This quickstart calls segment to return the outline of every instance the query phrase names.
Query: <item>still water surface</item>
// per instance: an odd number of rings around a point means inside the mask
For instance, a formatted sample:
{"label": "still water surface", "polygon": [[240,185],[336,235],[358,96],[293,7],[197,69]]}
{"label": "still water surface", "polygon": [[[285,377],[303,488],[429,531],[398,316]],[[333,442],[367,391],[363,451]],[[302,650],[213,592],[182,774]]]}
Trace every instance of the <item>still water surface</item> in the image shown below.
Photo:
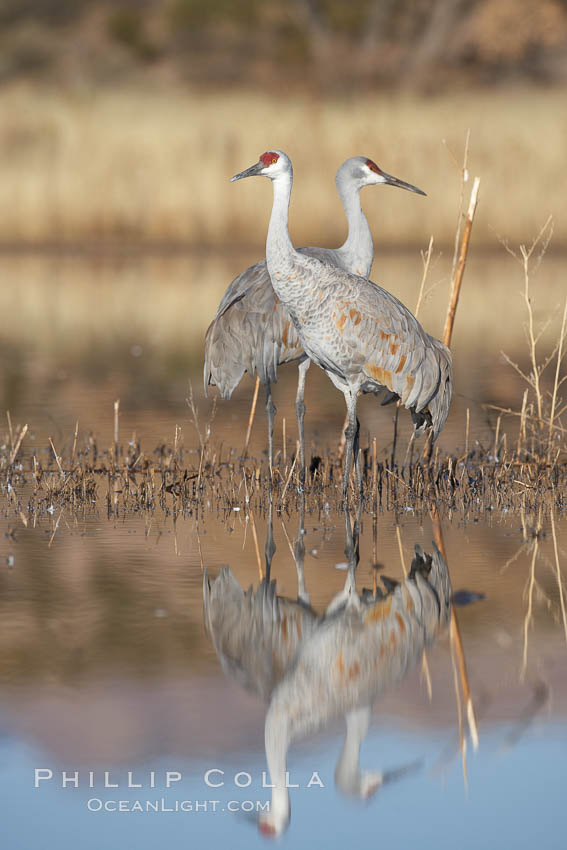
{"label": "still water surface", "polygon": [[[2,777],[6,847],[75,847],[77,830],[83,847],[153,846],[157,840],[243,847],[261,841],[249,816],[227,810],[270,799],[270,789],[261,786],[266,763],[263,745],[264,703],[224,674],[203,628],[201,556],[211,578],[227,563],[243,589],[259,582],[251,522],[242,510],[232,520],[179,518],[175,524],[165,516],[107,518],[102,509],[84,517],[63,516],[52,543],[53,521],[24,529],[5,516],[1,583]],[[408,848],[418,839],[423,846],[532,846],[538,834],[547,848],[564,846],[560,816],[567,737],[567,659],[548,527],[535,561],[534,619],[524,644],[525,594],[532,564],[533,541],[524,543],[517,518],[446,527],[445,534],[453,587],[486,594],[486,598],[458,611],[479,724],[480,752],[467,751],[468,792],[459,750],[458,723],[448,642],[443,636],[428,654],[432,686],[431,703],[418,667],[374,705],[371,727],[360,752],[362,769],[390,771],[412,767],[367,800],[347,798],[335,787],[334,774],[343,734],[340,716],[314,738],[293,745],[289,754],[292,814],[286,841],[299,848],[320,840],[337,847],[350,835],[356,844],[380,838]],[[344,584],[344,527],[341,515],[312,515],[308,508],[305,529],[305,579],[313,607],[320,613]],[[296,570],[285,532],[294,544],[298,520],[275,513],[273,574],[280,594],[296,598]],[[388,575],[402,579],[394,516],[383,514],[378,517],[378,553]],[[159,802],[160,808],[208,802],[206,812],[95,812],[88,809],[118,800]],[[408,565],[415,541],[431,551],[429,522],[419,525],[410,515],[401,521],[402,552]],[[363,517],[357,587],[372,587],[372,519]],[[35,768],[54,772],[34,788]],[[266,521],[254,519],[262,548]],[[80,780],[62,788],[62,771]],[[166,771],[182,777],[165,788]],[[226,784],[208,787],[204,774],[214,767],[210,782]],[[318,781],[307,787],[316,770]]]}
{"label": "still water surface", "polygon": [[[252,515],[245,503],[230,514],[204,508],[197,515],[176,517],[163,511],[108,514],[102,484],[96,501],[75,512],[57,510],[25,526],[4,490],[0,522],[0,775],[4,805],[3,848],[148,848],[156,846],[260,847],[254,813],[241,811],[270,799],[270,788],[263,787],[265,703],[224,672],[203,624],[203,568],[212,579],[227,564],[243,590],[260,583],[254,535],[262,554],[269,525],[265,508]],[[443,529],[453,589],[483,594],[485,598],[457,610],[479,725],[480,749],[474,754],[468,740],[465,775],[459,744],[459,724],[448,638],[443,635],[428,652],[431,700],[419,664],[374,704],[370,727],[360,746],[362,770],[393,772],[393,779],[366,799],[345,795],[335,783],[335,769],[344,738],[344,719],[335,716],[317,735],[293,744],[288,755],[292,820],[282,842],[291,847],[381,845],[432,848],[564,848],[563,804],[567,745],[567,658],[559,582],[565,567],[565,520],[556,508],[553,530],[549,509],[553,496],[539,516],[518,516],[483,506],[474,518],[450,514]],[[179,346],[168,367],[144,359],[151,348],[151,322],[128,340],[128,363],[112,359],[121,348],[97,349],[104,367],[93,372],[71,338],[10,352],[4,373],[3,400],[15,423],[30,422],[23,452],[43,451],[51,435],[61,453],[72,440],[76,419],[83,438],[92,430],[103,448],[112,440],[112,402],[121,397],[120,437],[126,442],[134,430],[149,451],[180,428],[188,454],[196,449],[195,431],[184,401],[191,375],[203,428],[212,411],[199,388],[198,363],[184,371],[179,365]],[[431,552],[432,522],[411,512],[379,514],[362,516],[357,588],[372,588],[376,560],[386,574],[401,581],[416,542]],[[481,400],[500,400],[495,389],[501,383],[503,404],[516,397],[518,384],[504,379],[497,346],[487,343],[477,358],[461,353],[456,402],[444,436],[449,448],[463,445],[466,407],[471,406],[471,439],[494,439]],[[345,584],[344,516],[311,503],[306,497],[304,578],[313,608],[320,614]],[[311,449],[334,445],[343,419],[342,403],[320,374],[312,374],[306,426]],[[297,572],[293,555],[300,518],[273,505],[274,554],[271,575],[281,596],[297,599]],[[211,436],[221,451],[241,442],[249,409],[251,385],[248,381],[231,404],[219,405]],[[282,419],[286,415],[286,455],[294,450],[293,367],[275,389],[280,412],[276,449],[284,454]],[[363,430],[379,439],[380,453],[391,451],[391,412],[362,408]],[[202,273],[218,280],[219,296],[233,270],[217,264]],[[265,426],[259,415],[250,450],[262,459]],[[502,272],[498,264],[472,273],[475,286]],[[130,285],[133,269],[116,273],[115,285]],[[112,811],[122,801],[128,810],[138,801],[151,811]],[[160,264],[160,276],[180,274],[178,266]],[[35,769],[43,779],[34,787]]]}

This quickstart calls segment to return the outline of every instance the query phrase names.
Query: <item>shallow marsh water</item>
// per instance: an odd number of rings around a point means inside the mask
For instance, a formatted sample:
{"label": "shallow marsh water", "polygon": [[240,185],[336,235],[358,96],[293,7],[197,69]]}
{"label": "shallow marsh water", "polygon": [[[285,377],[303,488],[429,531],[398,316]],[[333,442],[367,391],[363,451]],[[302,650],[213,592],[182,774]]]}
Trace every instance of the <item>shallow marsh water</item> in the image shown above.
{"label": "shallow marsh water", "polygon": [[[243,589],[260,582],[254,534],[262,557],[267,530],[266,504],[251,511],[241,488],[236,511],[206,507],[173,515],[173,496],[167,495],[165,509],[108,511],[106,482],[98,483],[95,497],[80,506],[25,514],[25,490],[15,495],[3,487],[0,521],[0,779],[4,801],[3,846],[49,848],[86,848],[172,845],[250,847],[262,844],[248,809],[269,799],[270,789],[263,786],[265,705],[224,674],[202,624],[203,567],[213,577],[227,563]],[[314,738],[295,744],[289,753],[292,817],[283,842],[291,847],[360,845],[370,842],[410,847],[564,847],[562,808],[567,737],[567,656],[559,581],[565,580],[565,493],[542,495],[541,512],[516,513],[487,504],[473,514],[443,511],[443,530],[453,588],[483,594],[486,598],[457,610],[479,724],[480,750],[474,755],[468,743],[465,780],[459,744],[458,717],[448,640],[444,636],[428,653],[432,687],[431,702],[418,667],[378,702],[360,755],[363,767],[388,771],[412,767],[365,802],[344,797],[334,784],[335,765],[342,744],[343,722],[339,717]],[[64,326],[65,298],[54,311],[60,337],[18,349],[7,332],[3,398],[14,424],[31,425],[22,445],[22,461],[47,453],[49,435],[61,455],[70,451],[77,419],[81,442],[93,431],[102,449],[112,445],[114,399],[120,398],[120,439],[125,445],[134,431],[149,454],[165,441],[172,445],[178,425],[188,464],[194,465],[198,439],[185,401],[188,377],[192,377],[202,434],[212,412],[200,389],[199,363],[185,369],[198,347],[193,339],[179,344],[180,323],[171,329],[171,349],[165,350],[168,331],[152,342],[150,316],[122,345],[119,320],[93,342],[93,369],[77,331]],[[476,356],[475,333],[458,343],[457,398],[441,441],[450,449],[464,446],[467,405],[471,411],[470,439],[492,446],[495,434],[480,403],[487,400],[507,406],[517,399],[520,386],[503,365],[488,333],[480,356]],[[388,576],[403,577],[400,550],[408,567],[415,542],[431,552],[432,524],[427,512],[379,510],[376,519],[365,509],[362,516],[357,588],[372,587],[376,559]],[[345,531],[342,513],[307,494],[305,523],[305,580],[313,607],[320,613],[344,584]],[[313,367],[308,378],[306,429],[312,452],[334,447],[343,419],[342,401]],[[275,553],[271,569],[279,594],[295,599],[297,587],[293,550],[298,532],[299,514],[274,502]],[[210,434],[218,452],[241,449],[253,383],[246,380],[231,403],[219,403]],[[143,266],[154,295],[163,279],[216,279],[219,294],[235,269],[229,263],[179,260]],[[283,464],[282,417],[286,417],[286,464],[290,464],[295,442],[293,367],[284,371],[275,391],[279,410],[276,446]],[[367,398],[362,411],[363,429],[378,438],[380,457],[392,451],[392,411],[374,408]],[[111,276],[108,267],[84,270],[87,301],[112,277],[114,287],[130,286],[137,270],[124,263]],[[466,282],[481,293],[486,280],[502,274],[501,262],[484,260]],[[263,416],[259,407],[250,450],[265,465]],[[112,811],[120,800],[156,804],[161,811]],[[29,262],[9,267],[24,289],[31,278]],[[53,283],[53,266],[35,262],[34,275]],[[81,265],[59,265],[55,289]],[[400,457],[405,453],[408,429],[401,416]],[[193,811],[174,811],[176,802],[191,801]],[[35,768],[47,771],[34,788]]]}

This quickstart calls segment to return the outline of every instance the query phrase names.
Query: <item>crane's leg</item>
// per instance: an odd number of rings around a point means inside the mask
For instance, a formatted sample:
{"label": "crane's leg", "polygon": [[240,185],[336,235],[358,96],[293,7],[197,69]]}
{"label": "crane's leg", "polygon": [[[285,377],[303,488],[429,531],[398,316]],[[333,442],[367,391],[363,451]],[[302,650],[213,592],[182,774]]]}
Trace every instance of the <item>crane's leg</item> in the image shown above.
{"label": "crane's leg", "polygon": [[[349,424],[345,430],[346,442],[343,490],[343,501],[346,500],[352,462],[355,447],[358,456],[359,432],[359,423],[356,415],[357,397],[357,392],[349,389],[345,393],[345,397],[349,419]],[[357,465],[357,476],[359,479],[359,486],[361,486],[360,468],[358,462],[358,458],[354,458]]]}
{"label": "crane's leg", "polygon": [[325,612],[325,616],[329,616],[347,605],[360,607],[359,598],[356,591],[356,570],[360,559],[359,554],[359,534],[362,504],[360,500],[356,519],[352,528],[349,512],[345,500],[343,506],[345,525],[345,533],[346,539],[344,552],[347,559],[348,569],[344,587],[331,601]]}
{"label": "crane's leg", "polygon": [[266,539],[265,548],[265,559],[266,563],[265,580],[268,585],[270,581],[271,567],[272,560],[276,550],[273,532],[273,509],[272,486],[272,482],[270,478],[269,487],[269,512]]}
{"label": "crane's leg", "polygon": [[268,453],[270,476],[272,476],[273,458],[273,441],[274,421],[274,417],[277,410],[272,400],[271,383],[268,381],[266,385],[266,412],[268,423]]}
{"label": "crane's leg", "polygon": [[358,486],[360,495],[362,492],[362,473],[360,453],[359,434],[360,436],[360,423],[357,417],[356,420],[356,429],[353,442],[353,452]]}
{"label": "crane's leg", "polygon": [[374,794],[383,782],[383,777],[381,773],[373,771],[361,771],[359,761],[360,749],[368,729],[371,711],[370,705],[366,705],[348,712],[345,716],[346,726],[346,732],[342,750],[335,769],[335,782],[340,791],[346,795],[367,799]]}
{"label": "crane's leg", "polygon": [[299,440],[300,444],[300,481],[302,485],[305,483],[306,467],[304,430],[304,420],[305,410],[304,397],[306,374],[311,362],[309,358],[299,363],[298,370],[299,374],[295,406],[297,416]]}
{"label": "crane's leg", "polygon": [[305,543],[304,544],[305,526],[305,491],[302,491],[301,495],[300,512],[298,532],[294,553],[297,573],[298,591],[298,600],[308,607],[310,604],[310,598],[305,584],[304,573]]}

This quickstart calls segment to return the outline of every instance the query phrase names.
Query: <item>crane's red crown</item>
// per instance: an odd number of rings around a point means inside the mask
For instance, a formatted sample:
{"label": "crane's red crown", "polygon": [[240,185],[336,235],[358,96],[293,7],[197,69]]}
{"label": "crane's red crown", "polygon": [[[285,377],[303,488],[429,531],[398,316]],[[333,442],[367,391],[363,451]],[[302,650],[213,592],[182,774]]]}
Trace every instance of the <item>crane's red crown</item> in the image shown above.
{"label": "crane's red crown", "polygon": [[279,154],[269,151],[262,154],[259,159],[263,164],[267,167],[277,162],[279,158]]}
{"label": "crane's red crown", "polygon": [[371,160],[367,159],[365,164],[369,169],[378,174],[382,173],[380,168]]}

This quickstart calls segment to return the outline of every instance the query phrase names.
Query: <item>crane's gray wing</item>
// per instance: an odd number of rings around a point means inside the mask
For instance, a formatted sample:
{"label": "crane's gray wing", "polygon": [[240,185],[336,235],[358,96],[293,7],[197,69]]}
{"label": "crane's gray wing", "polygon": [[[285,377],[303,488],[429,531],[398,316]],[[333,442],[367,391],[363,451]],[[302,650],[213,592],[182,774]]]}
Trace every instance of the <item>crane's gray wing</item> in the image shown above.
{"label": "crane's gray wing", "polygon": [[[303,359],[305,355],[296,330],[286,309],[277,297],[272,287],[265,259],[245,270],[230,283],[219,305],[217,312],[206,333],[205,340],[204,380],[205,395],[209,385],[217,386],[224,400],[230,397],[247,370],[251,375],[258,374],[263,384],[277,381],[277,368],[279,364]],[[339,262],[333,250],[313,247],[299,249],[304,254],[332,263]]]}
{"label": "crane's gray wing", "polygon": [[262,260],[246,269],[231,281],[222,298],[213,321],[217,319],[231,307],[231,305],[245,297],[248,292],[258,286],[271,286],[269,275],[267,270],[266,261]]}
{"label": "crane's gray wing", "polygon": [[410,409],[420,430],[427,425],[432,426],[435,438],[444,425],[450,404],[452,381],[451,354],[443,344],[429,336],[405,305],[385,289],[367,280],[320,262],[305,258],[302,262],[302,282],[306,293],[312,293],[308,307],[302,314],[294,314],[294,321],[302,337],[306,352],[318,365],[352,385],[359,385],[362,392],[374,392],[384,387],[400,398],[403,404]]}
{"label": "crane's gray wing", "polygon": [[[362,391],[372,391],[381,386],[385,387],[400,398],[405,407],[411,410],[417,425],[432,425],[435,438],[442,429],[448,413],[452,386],[452,371],[451,354],[443,344],[426,333],[410,311],[397,299],[385,290],[375,285],[367,285],[361,289],[355,305],[361,320],[356,324],[357,314],[351,321],[345,321],[344,337],[347,347],[355,349],[358,361],[363,356],[361,367],[367,379],[362,386]],[[427,411],[427,417],[417,415]]]}
{"label": "crane's gray wing", "polygon": [[204,383],[205,395],[209,385],[217,385],[223,398],[230,398],[248,367],[252,364],[255,345],[255,317],[250,312],[248,305],[254,303],[256,291],[272,290],[265,260],[248,268],[234,279],[228,287],[219,305],[217,312],[206,333],[205,340]]}
{"label": "crane's gray wing", "polygon": [[318,620],[312,609],[300,603],[277,596],[275,582],[261,582],[255,594],[250,588],[245,594],[229,569],[224,567],[216,579],[210,581],[205,572],[203,584],[203,597],[205,630],[211,640],[225,673],[246,689],[268,700],[276,685],[283,677],[292,664],[302,641],[312,633]]}
{"label": "crane's gray wing", "polygon": [[440,631],[449,622],[451,589],[448,568],[436,547],[431,559],[420,565],[383,600],[345,609],[344,613],[321,623],[310,639],[304,642],[300,648],[292,668],[275,690],[269,713],[287,725],[289,741],[322,727],[331,719],[361,705],[368,705],[401,679],[420,658],[424,648],[433,642]]}

